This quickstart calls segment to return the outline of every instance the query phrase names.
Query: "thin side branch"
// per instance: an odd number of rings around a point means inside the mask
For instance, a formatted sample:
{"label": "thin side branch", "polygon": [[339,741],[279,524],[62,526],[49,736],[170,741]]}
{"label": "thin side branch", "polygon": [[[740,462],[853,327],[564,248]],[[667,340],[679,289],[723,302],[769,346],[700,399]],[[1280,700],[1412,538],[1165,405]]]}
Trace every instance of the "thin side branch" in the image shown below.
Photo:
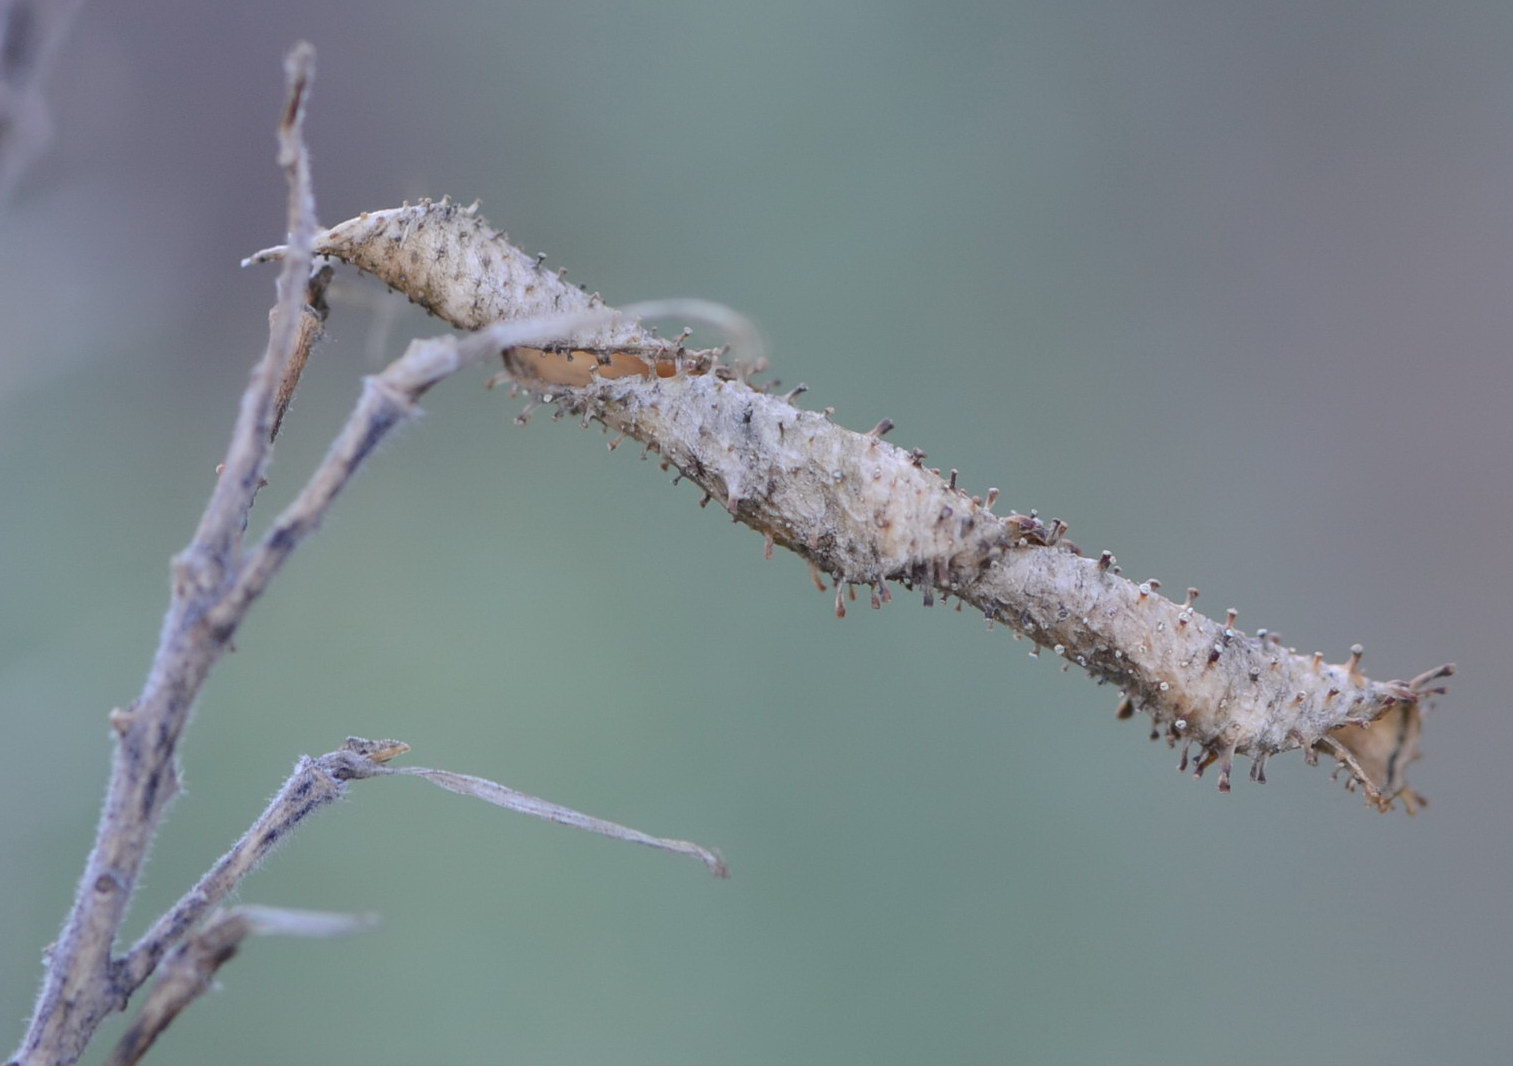
{"label": "thin side branch", "polygon": [[369,917],[265,907],[245,906],[210,915],[204,924],[175,949],[161,967],[159,979],[141,1007],[137,1017],[121,1038],[107,1062],[107,1066],[134,1066],[150,1049],[156,1040],[189,1004],[210,989],[217,970],[237,953],[243,940],[252,935],[278,935],[308,938],[326,938],[350,935],[373,927],[377,922]]}
{"label": "thin side branch", "polygon": [[408,745],[389,741],[386,747],[360,747],[357,740],[351,740],[341,749],[316,757],[303,757],[260,816],[189,892],[160,917],[117,964],[119,992],[129,996],[153,973],[162,959],[215,907],[223,903],[247,875],[253,871],[310,816],[344,796],[349,781],[372,777],[384,772],[381,762],[408,749]]}
{"label": "thin side branch", "polygon": [[417,775],[447,790],[485,800],[491,804],[614,838],[696,858],[717,876],[728,876],[723,861],[711,850],[689,842],[651,836],[515,790],[485,778],[422,767],[391,768],[387,762],[411,750],[405,742],[349,737],[340,749],[315,757],[301,757],[290,775],[255,822],[190,890],[164,913],[117,964],[117,986],[123,997],[132,994],[152,975],[166,956],[178,949],[212,909],[221,905],[262,862],[312,815],[345,796],[349,782],[384,776]]}
{"label": "thin side branch", "polygon": [[361,396],[342,429],[309,481],[242,561],[228,588],[205,612],[204,625],[221,640],[228,640],[245,614],[301,542],[316,530],[334,501],[388,435],[398,426],[418,415],[417,400],[439,381],[513,344],[544,344],[610,318],[606,311],[544,317],[499,325],[468,338],[445,337],[413,342],[406,353],[379,374],[364,379]]}

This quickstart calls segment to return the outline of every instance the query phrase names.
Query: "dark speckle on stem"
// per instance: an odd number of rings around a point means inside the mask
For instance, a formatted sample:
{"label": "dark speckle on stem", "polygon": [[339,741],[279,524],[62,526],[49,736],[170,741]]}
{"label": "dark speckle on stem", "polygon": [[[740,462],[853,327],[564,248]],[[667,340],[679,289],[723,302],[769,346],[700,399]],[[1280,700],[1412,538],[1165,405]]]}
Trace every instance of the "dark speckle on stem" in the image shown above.
{"label": "dark speckle on stem", "polygon": [[366,460],[378,443],[400,420],[399,414],[390,408],[374,414],[365,427],[365,432],[352,452],[350,467],[355,470]]}

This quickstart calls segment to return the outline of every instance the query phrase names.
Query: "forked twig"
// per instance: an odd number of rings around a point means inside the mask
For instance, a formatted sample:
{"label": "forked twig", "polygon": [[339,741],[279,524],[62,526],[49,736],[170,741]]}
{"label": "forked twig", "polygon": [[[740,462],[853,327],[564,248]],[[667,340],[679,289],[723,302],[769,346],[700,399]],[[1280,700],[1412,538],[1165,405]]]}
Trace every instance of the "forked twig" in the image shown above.
{"label": "forked twig", "polygon": [[[117,742],[104,807],[74,904],[53,949],[27,1032],[9,1066],[65,1066],[76,1061],[103,1018],[119,1009],[173,951],[185,968],[152,1003],[134,1045],[120,1052],[130,1062],[192,997],[243,934],[233,919],[202,932],[189,948],[185,941],[208,914],[304,818],[340,795],[347,780],[396,772],[381,765],[401,748],[351,747],[303,762],[253,828],[122,958],[111,954],[149,847],[178,788],[177,750],[196,698],[251,607],[299,544],[318,527],[333,502],[391,430],[417,414],[416,400],[437,382],[510,346],[555,344],[582,333],[617,328],[619,317],[604,309],[579,308],[500,324],[467,337],[418,341],[381,373],[366,379],[356,407],[304,488],[249,550],[242,541],[299,368],[319,333],[317,316],[305,301],[325,283],[321,275],[310,289],[315,213],[302,125],[314,69],[314,49],[300,44],[286,60],[288,99],[279,128],[279,160],[289,184],[289,234],[267,346],[251,375],[212,494],[190,544],[173,559],[170,603],[149,677],[136,701],[109,714]],[[441,771],[413,770],[448,788],[567,824],[697,857],[718,875],[725,871],[717,855],[685,842],[651,837],[479,779]]]}
{"label": "forked twig", "polygon": [[119,990],[125,995],[133,994],[212,909],[222,904],[246,877],[313,814],[345,796],[349,782],[378,777],[407,775],[420,776],[443,788],[516,811],[614,838],[694,857],[718,877],[729,876],[723,862],[716,852],[688,842],[656,837],[561,806],[483,778],[420,767],[394,768],[386,763],[410,750],[403,741],[348,737],[342,747],[318,757],[303,756],[257,820],[185,895],[164,913],[117,964]]}
{"label": "forked twig", "polygon": [[278,935],[311,938],[326,938],[350,935],[373,927],[377,920],[371,917],[255,906],[243,906],[209,915],[203,924],[174,949],[159,969],[159,979],[108,1059],[105,1066],[131,1066],[140,1061],[159,1036],[190,1003],[210,989],[216,971],[236,954],[243,940],[252,935]]}
{"label": "forked twig", "polygon": [[110,714],[117,738],[106,797],[92,848],[73,905],[52,951],[34,1012],[14,1060],[32,1066],[73,1063],[103,1018],[124,1002],[111,952],[150,845],[178,787],[176,759],[179,741],[204,680],[225,649],[231,632],[210,633],[203,624],[204,615],[216,602],[239,561],[241,536],[268,462],[274,390],[293,354],[316,224],[302,133],[304,109],[314,71],[314,49],[300,44],[286,59],[287,102],[279,128],[279,160],[289,184],[289,256],[278,279],[278,297],[267,346],[244,393],[220,476],[190,544],[173,561],[170,603],[151,670],[137,701]]}

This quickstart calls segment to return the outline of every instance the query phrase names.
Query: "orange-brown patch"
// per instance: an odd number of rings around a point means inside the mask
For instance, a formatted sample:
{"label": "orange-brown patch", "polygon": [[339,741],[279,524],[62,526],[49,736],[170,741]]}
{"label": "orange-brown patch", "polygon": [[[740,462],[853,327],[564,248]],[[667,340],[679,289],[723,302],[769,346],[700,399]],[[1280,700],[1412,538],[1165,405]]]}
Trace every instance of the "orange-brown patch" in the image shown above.
{"label": "orange-brown patch", "polygon": [[530,383],[551,386],[581,387],[590,384],[595,378],[612,379],[634,376],[649,377],[654,373],[661,378],[673,377],[678,371],[676,360],[667,355],[619,350],[607,352],[576,349],[555,350],[515,346],[504,353],[505,364],[513,375]]}

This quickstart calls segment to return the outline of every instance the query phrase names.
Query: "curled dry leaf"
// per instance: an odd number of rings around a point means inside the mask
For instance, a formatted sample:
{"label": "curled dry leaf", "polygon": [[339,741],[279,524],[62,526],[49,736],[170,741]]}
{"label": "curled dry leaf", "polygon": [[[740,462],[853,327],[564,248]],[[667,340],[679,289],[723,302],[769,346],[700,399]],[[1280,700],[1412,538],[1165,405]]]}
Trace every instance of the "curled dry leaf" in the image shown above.
{"label": "curled dry leaf", "polygon": [[[874,605],[887,602],[890,581],[919,590],[927,606],[952,595],[1122,692],[1121,718],[1142,710],[1153,719],[1152,737],[1182,748],[1181,767],[1199,775],[1216,764],[1219,788],[1228,791],[1236,754],[1252,759],[1251,778],[1264,782],[1267,757],[1291,749],[1332,754],[1371,804],[1385,811],[1400,796],[1410,811],[1421,801],[1404,781],[1403,769],[1417,757],[1421,710],[1447,667],[1410,681],[1373,682],[1359,672],[1359,651],[1337,666],[1281,646],[1273,636],[1237,629],[1234,611],[1220,622],[1160,593],[1158,582],[1135,583],[1123,577],[1110,552],[1091,560],[1063,537],[1067,524],[1029,514],[994,514],[996,490],[974,497],[923,464],[923,453],[837,426],[825,414],[799,410],[787,397],[773,396],[714,366],[709,353],[691,354],[623,318],[558,349],[515,348],[504,353],[506,371],[540,398],[644,443],[770,543],[786,546],[835,579],[837,614],[844,614],[844,586],[871,585]],[[492,229],[475,210],[445,200],[368,213],[318,234],[315,250],[364,269],[462,330],[543,313],[601,308],[601,298],[574,287]],[[278,258],[282,249],[268,249],[248,261]]]}
{"label": "curled dry leaf", "polygon": [[349,936],[376,928],[379,923],[376,914],[353,914],[245,904],[232,909],[248,921],[250,935],[279,936],[313,939],[326,939]]}
{"label": "curled dry leaf", "polygon": [[719,855],[712,850],[687,841],[657,837],[614,823],[593,817],[564,806],[521,792],[490,780],[456,772],[419,767],[398,768],[397,773],[421,777],[449,791],[483,800],[494,805],[564,825],[582,829],[608,837],[697,858],[718,878],[728,877],[728,869]]}

